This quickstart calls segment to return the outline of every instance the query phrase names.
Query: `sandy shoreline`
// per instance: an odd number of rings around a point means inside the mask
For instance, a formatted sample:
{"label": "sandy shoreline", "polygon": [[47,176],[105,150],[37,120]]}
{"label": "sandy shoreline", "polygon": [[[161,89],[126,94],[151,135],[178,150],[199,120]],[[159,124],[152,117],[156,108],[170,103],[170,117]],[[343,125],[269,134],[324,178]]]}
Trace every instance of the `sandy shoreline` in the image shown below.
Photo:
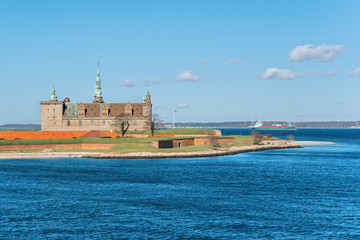
{"label": "sandy shoreline", "polygon": [[241,153],[250,152],[269,150],[274,150],[292,148],[301,148],[301,146],[322,145],[332,145],[336,143],[328,142],[304,141],[296,141],[291,143],[280,145],[259,145],[253,146],[233,147],[221,149],[215,149],[203,151],[189,152],[175,152],[171,153],[147,152],[118,153],[114,152],[107,153],[101,152],[53,152],[49,151],[32,153],[6,152],[0,153],[0,159],[20,159],[43,158],[94,158],[103,159],[107,158],[122,159],[146,159],[169,158],[187,158],[206,157],[210,157],[232,155]]}
{"label": "sandy shoreline", "polygon": [[295,141],[294,143],[301,146],[308,146],[323,145],[333,145],[338,144],[333,142],[316,141]]}

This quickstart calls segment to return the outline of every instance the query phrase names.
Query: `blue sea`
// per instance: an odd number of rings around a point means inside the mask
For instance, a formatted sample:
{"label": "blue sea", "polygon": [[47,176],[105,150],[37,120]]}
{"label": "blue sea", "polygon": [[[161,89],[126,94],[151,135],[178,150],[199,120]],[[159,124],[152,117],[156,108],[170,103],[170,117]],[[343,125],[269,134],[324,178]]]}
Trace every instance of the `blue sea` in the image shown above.
{"label": "blue sea", "polygon": [[[296,131],[272,131],[273,136],[284,138],[288,135],[294,135],[296,140],[332,141],[339,144],[324,146],[308,146],[298,149],[273,150],[210,158],[168,159],[149,160],[137,159],[122,160],[110,159],[48,159],[0,160],[0,239],[360,239],[360,129],[300,129]],[[242,134],[250,134],[249,129],[222,129],[223,135]]]}

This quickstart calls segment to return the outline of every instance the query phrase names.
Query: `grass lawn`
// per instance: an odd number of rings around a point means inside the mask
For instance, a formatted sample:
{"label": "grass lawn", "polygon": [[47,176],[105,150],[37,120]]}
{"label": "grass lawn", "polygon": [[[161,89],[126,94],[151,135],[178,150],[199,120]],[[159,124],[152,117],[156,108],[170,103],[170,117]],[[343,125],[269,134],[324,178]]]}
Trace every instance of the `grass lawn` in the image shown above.
{"label": "grass lawn", "polygon": [[[185,135],[192,135],[190,134],[198,135],[202,135],[207,134],[213,131],[212,129],[188,129],[184,128],[182,129],[157,129],[154,131],[154,135],[159,134],[166,134]],[[126,134],[140,134],[151,135],[151,130],[147,130],[143,131],[127,131]],[[121,131],[117,131],[118,134],[121,135]]]}
{"label": "grass lawn", "polygon": [[[156,130],[155,129],[154,134],[167,134],[184,135],[192,135],[190,134],[200,135],[200,134],[202,135],[211,133],[214,130],[210,129],[189,129],[183,128],[185,129],[162,129]],[[144,133],[147,134],[151,134],[151,132],[152,131],[148,130]]]}
{"label": "grass lawn", "polygon": [[[199,145],[180,148],[158,149],[152,145],[152,141],[172,139],[172,137],[154,137],[152,138],[113,138],[93,139],[89,138],[69,139],[27,139],[5,140],[0,140],[0,145],[26,145],[33,144],[37,145],[46,144],[61,144],[84,143],[113,143],[117,144],[108,150],[87,150],[79,149],[70,151],[79,152],[118,152],[122,153],[135,152],[188,152],[205,150],[213,148],[212,146],[206,145]],[[181,134],[185,135],[198,134],[205,134],[212,131],[211,129],[163,129],[155,131],[155,134]],[[253,138],[250,136],[244,136],[234,135],[235,143],[231,144],[221,144],[215,148],[226,148],[234,146],[249,146],[253,145]],[[276,138],[271,138],[264,136],[263,140],[279,140]],[[57,152],[68,152],[71,150],[53,150]],[[38,150],[18,150],[27,152],[36,151],[40,151]]]}
{"label": "grass lawn", "polygon": [[106,138],[96,139],[90,138],[68,139],[24,139],[4,140],[0,140],[0,145],[28,145],[33,144],[37,145],[42,144],[61,144],[82,143],[136,143],[148,143],[152,144],[153,141],[159,140],[172,139],[168,137],[155,137],[153,138]]}
{"label": "grass lawn", "polygon": [[[4,140],[0,141],[1,145],[43,144],[59,144],[82,143],[113,143],[117,144],[108,150],[87,150],[83,149],[73,150],[65,150],[55,149],[54,152],[117,152],[121,153],[138,152],[188,152],[205,150],[213,148],[212,146],[206,145],[199,145],[180,148],[158,149],[152,145],[152,141],[160,140],[173,139],[171,138],[118,138],[114,139],[65,139],[27,140]],[[217,147],[225,148],[235,146],[245,146],[252,145],[252,138],[249,136],[232,136],[235,137],[235,144],[222,144]],[[37,152],[42,150],[20,150],[26,152]]]}

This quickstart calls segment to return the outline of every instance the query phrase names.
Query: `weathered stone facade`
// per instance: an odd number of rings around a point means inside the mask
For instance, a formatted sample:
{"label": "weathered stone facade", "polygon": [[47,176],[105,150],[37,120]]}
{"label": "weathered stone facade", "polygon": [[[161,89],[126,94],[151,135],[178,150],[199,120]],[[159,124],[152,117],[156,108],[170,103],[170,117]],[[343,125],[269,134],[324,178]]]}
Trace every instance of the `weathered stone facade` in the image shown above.
{"label": "weathered stone facade", "polygon": [[121,122],[129,123],[129,131],[138,131],[149,130],[152,116],[152,107],[150,95],[149,93],[143,98],[142,103],[107,103],[103,102],[100,75],[99,68],[96,81],[95,94],[93,103],[70,103],[70,98],[65,98],[64,101],[58,101],[55,91],[55,87],[53,87],[50,100],[41,102],[41,131],[82,131],[99,130],[104,131],[119,130]]}

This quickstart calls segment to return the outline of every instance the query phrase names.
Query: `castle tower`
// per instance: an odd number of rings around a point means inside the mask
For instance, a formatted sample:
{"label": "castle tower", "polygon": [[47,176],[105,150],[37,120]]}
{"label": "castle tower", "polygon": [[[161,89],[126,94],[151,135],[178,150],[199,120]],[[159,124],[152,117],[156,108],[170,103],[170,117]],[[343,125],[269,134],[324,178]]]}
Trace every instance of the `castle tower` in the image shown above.
{"label": "castle tower", "polygon": [[98,63],[97,75],[96,79],[95,94],[93,103],[102,103],[104,102],[102,98],[102,93],[101,80],[99,66],[99,61]]}
{"label": "castle tower", "polygon": [[51,95],[49,101],[43,101],[39,104],[41,104],[41,130],[44,131],[56,131],[62,128],[62,124],[63,102],[58,100],[55,89],[55,85],[53,81],[53,87],[51,93]]}
{"label": "castle tower", "polygon": [[146,104],[151,104],[151,100],[149,92],[147,92],[146,99]]}
{"label": "castle tower", "polygon": [[51,93],[50,99],[48,100],[53,101],[58,101],[58,100],[55,89],[55,80],[53,83],[53,87]]}
{"label": "castle tower", "polygon": [[152,107],[151,100],[149,92],[148,92],[146,96],[146,99],[144,103],[143,101],[143,115],[147,117],[148,117],[149,121],[149,125],[151,121],[152,111]]}

